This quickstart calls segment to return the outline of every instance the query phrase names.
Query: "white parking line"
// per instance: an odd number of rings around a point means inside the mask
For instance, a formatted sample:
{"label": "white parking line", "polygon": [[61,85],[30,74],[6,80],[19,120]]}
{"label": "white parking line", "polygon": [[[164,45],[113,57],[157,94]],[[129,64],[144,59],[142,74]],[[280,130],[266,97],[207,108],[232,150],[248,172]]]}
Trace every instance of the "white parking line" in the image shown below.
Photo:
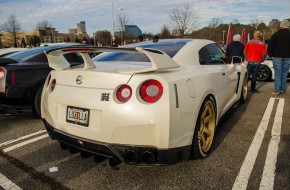
{"label": "white parking line", "polygon": [[4,154],[5,153],[15,149],[31,143],[42,139],[48,137],[48,134],[46,134],[41,136],[28,140],[23,142],[12,146],[5,149],[3,149]]}
{"label": "white parking line", "polygon": [[266,159],[259,190],[260,189],[267,190],[272,190],[274,186],[275,173],[277,160],[278,151],[278,147],[280,140],[281,128],[282,124],[282,120],[284,104],[285,100],[284,99],[280,99],[278,104],[277,109],[275,116],[272,130],[271,135],[271,139],[269,145]]}
{"label": "white parking line", "polygon": [[0,147],[8,145],[21,140],[34,136],[39,134],[42,133],[46,132],[46,130],[42,130],[34,133],[28,134],[30,135],[23,136],[13,140],[10,140],[0,144]]}
{"label": "white parking line", "polygon": [[270,98],[267,107],[260,124],[254,138],[248,151],[239,173],[236,179],[232,189],[235,190],[246,190],[247,188],[248,181],[258,154],[261,145],[264,137],[265,131],[266,131],[274,104],[275,98]]}
{"label": "white parking line", "polygon": [[1,187],[5,190],[21,190],[21,188],[15,184],[10,180],[4,176],[4,175],[0,173],[0,187]]}

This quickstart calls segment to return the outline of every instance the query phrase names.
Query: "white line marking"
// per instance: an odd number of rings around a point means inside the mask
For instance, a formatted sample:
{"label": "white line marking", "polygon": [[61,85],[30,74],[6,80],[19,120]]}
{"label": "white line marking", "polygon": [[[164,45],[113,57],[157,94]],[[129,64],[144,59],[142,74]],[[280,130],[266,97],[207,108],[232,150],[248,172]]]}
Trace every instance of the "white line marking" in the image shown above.
{"label": "white line marking", "polygon": [[6,190],[21,190],[21,188],[15,184],[10,180],[4,176],[4,175],[0,173],[0,186]]}
{"label": "white line marking", "polygon": [[28,134],[30,135],[23,136],[13,140],[10,140],[0,144],[0,147],[8,145],[21,140],[28,138],[32,136],[38,135],[38,134],[46,132],[46,130],[42,130],[34,133]]}
{"label": "white line marking", "polygon": [[239,173],[236,179],[232,189],[235,190],[246,190],[249,179],[251,173],[256,159],[261,145],[264,137],[265,132],[267,128],[275,100],[274,98],[270,98],[265,112],[259,126],[254,138],[248,151]]}
{"label": "white line marking", "polygon": [[34,142],[42,139],[48,137],[48,134],[46,134],[41,136],[28,140],[23,142],[12,146],[5,149],[3,149],[4,154],[5,153],[15,149],[23,146]]}
{"label": "white line marking", "polygon": [[282,124],[282,120],[284,104],[284,99],[280,99],[277,108],[275,116],[272,130],[271,135],[271,139],[269,145],[266,159],[262,177],[259,190],[260,189],[267,190],[272,190],[274,187],[275,172],[277,160],[278,151],[278,147],[280,140],[281,128]]}

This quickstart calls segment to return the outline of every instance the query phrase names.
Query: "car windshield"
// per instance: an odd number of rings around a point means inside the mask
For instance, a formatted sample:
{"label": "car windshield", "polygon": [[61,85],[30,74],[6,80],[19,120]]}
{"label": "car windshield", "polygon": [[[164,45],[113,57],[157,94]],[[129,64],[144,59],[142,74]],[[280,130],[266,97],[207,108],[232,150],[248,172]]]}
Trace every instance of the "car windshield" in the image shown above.
{"label": "car windshield", "polygon": [[[147,48],[157,49],[162,51],[166,53],[171,57],[172,57],[189,41],[180,41],[176,42],[167,42],[147,43],[138,43],[126,46],[124,47],[127,48],[134,48],[138,47]],[[96,61],[125,61],[144,62],[148,62],[150,61],[148,57],[142,53],[132,53],[116,52],[112,52],[110,53],[106,53],[96,57],[97,58],[93,60]]]}

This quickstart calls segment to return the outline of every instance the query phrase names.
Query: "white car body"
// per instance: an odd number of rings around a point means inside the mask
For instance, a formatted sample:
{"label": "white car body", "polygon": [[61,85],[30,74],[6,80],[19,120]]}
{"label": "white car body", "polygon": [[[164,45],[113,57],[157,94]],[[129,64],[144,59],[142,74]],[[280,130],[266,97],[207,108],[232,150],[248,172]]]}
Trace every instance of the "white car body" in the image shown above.
{"label": "white car body", "polygon": [[[273,64],[272,59],[266,59],[265,61],[261,63],[260,69],[258,73],[257,79],[260,81],[265,81],[274,80],[275,78],[275,73]],[[290,70],[289,68],[288,78],[290,78]]]}
{"label": "white car body", "polygon": [[266,60],[260,64],[265,65],[271,70],[271,79],[274,80],[275,75],[274,71],[273,64],[272,60]]}
{"label": "white car body", "polygon": [[[66,49],[60,49],[59,51],[47,52],[49,64],[53,69],[48,77],[42,92],[42,104],[41,113],[46,127],[51,137],[60,141],[62,146],[79,149],[81,153],[88,152],[102,156],[109,157],[111,161],[140,165],[147,164],[169,164],[188,159],[192,151],[195,129],[203,103],[210,97],[214,106],[214,128],[222,116],[236,103],[241,99],[245,101],[247,94],[247,75],[245,66],[241,64],[227,64],[223,62],[212,64],[200,65],[199,50],[206,45],[216,46],[212,41],[204,40],[187,40],[164,40],[156,43],[173,43],[184,42],[184,46],[172,58],[162,51],[136,47],[131,50],[127,48],[109,48],[91,47],[92,52],[96,50],[117,52],[119,51],[141,53],[145,54],[152,62],[110,62],[106,61],[100,62],[92,62],[86,54],[86,50],[68,48],[67,51],[80,51],[85,60],[84,67],[70,68],[68,63],[61,58]],[[163,87],[161,99],[154,103],[147,103],[141,98],[140,89],[144,82],[152,79],[160,82]],[[121,103],[116,97],[116,91],[124,83],[132,88],[131,97],[127,102]],[[87,127],[79,120],[74,123],[68,119],[67,113],[70,109],[75,112],[82,111],[83,117],[89,110],[89,117]],[[201,152],[201,157],[206,157],[210,151]],[[55,89],[51,90],[51,84],[54,79]],[[154,87],[152,93],[162,92]],[[147,44],[152,42],[143,42],[140,46]],[[124,95],[130,92],[125,90]]]}

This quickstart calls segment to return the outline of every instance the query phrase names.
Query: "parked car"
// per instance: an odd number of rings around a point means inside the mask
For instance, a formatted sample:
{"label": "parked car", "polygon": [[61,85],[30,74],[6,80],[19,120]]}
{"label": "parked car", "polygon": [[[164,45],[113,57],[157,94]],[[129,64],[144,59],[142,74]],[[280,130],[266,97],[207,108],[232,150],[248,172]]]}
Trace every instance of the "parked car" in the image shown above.
{"label": "parked car", "polygon": [[[268,57],[264,62],[262,62],[257,76],[257,80],[262,81],[267,81],[274,80],[275,76],[275,74],[273,66],[272,58]],[[288,78],[290,78],[290,71],[289,69]]]}
{"label": "parked car", "polygon": [[[44,52],[62,47],[65,47],[69,45],[60,45],[56,46],[52,46],[32,48],[15,53],[10,54],[0,58],[0,113],[5,114],[17,114],[32,110],[33,117],[40,117],[40,100],[42,88],[46,78],[49,73],[51,69],[48,65],[48,61],[46,56]],[[82,57],[77,53],[71,53],[65,55],[66,60],[70,62],[73,65],[78,65],[83,63]]]}
{"label": "parked car", "polygon": [[[93,155],[97,163],[109,157],[109,165],[115,166],[122,162],[134,165],[162,165],[171,164],[192,158],[203,158],[209,155],[214,139],[216,127],[221,118],[230,108],[238,103],[244,103],[247,98],[248,86],[247,71],[243,63],[232,64],[228,63],[224,53],[217,44],[209,40],[187,39],[169,39],[156,42],[142,42],[118,48],[106,48],[93,46],[84,48],[65,48],[47,51],[49,64],[53,69],[47,77],[42,94],[41,114],[48,133],[52,139],[59,141],[62,149],[69,149],[72,153],[79,152],[82,157]],[[67,52],[81,51],[85,61],[83,66],[70,67],[63,58]],[[92,60],[87,58],[86,52],[101,51],[108,53],[103,53]]]}
{"label": "parked car", "polygon": [[18,52],[24,50],[28,48],[3,48],[5,49],[0,49],[0,57],[3,57],[12,53]]}

